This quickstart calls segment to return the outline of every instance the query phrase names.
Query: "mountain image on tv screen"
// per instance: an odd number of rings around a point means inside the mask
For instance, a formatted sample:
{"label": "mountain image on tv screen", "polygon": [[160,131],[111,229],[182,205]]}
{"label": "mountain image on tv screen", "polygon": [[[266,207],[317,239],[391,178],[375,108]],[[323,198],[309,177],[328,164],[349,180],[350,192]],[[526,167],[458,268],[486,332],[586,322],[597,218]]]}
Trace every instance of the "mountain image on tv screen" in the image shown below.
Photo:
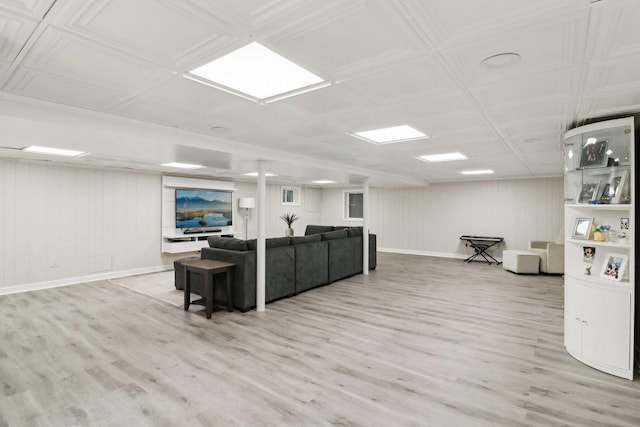
{"label": "mountain image on tv screen", "polygon": [[224,191],[187,189],[176,189],[176,228],[186,228],[228,226],[232,225],[232,192]]}

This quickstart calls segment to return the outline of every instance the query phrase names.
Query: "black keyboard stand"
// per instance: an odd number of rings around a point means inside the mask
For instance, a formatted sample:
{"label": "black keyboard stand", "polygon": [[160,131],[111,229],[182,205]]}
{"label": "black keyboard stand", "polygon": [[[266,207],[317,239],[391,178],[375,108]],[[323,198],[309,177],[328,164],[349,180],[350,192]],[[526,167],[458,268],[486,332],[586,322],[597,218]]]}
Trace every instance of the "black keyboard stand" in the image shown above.
{"label": "black keyboard stand", "polygon": [[463,261],[467,262],[473,261],[476,257],[481,256],[490,266],[494,261],[497,265],[502,264],[486,251],[490,248],[504,241],[504,237],[494,237],[472,236],[463,235],[459,238],[467,243],[464,244],[471,247],[475,252]]}

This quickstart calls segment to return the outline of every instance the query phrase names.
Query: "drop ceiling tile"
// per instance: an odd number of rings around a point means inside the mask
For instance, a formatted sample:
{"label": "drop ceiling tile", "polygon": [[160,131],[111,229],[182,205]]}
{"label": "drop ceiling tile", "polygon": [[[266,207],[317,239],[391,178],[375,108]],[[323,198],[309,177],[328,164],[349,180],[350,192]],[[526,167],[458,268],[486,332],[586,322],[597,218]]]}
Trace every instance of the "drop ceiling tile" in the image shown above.
{"label": "drop ceiling tile", "polygon": [[576,93],[580,73],[578,68],[569,68],[556,71],[540,73],[534,75],[499,81],[475,87],[469,90],[482,107],[486,109],[499,109],[537,102],[543,102],[546,98],[569,97]]}
{"label": "drop ceiling tile", "polygon": [[277,40],[278,44],[288,51],[300,53],[301,63],[308,67],[315,63],[333,78],[340,81],[360,72],[365,72],[381,67],[388,66],[416,56],[416,47],[412,40],[408,40],[403,30],[394,23],[375,2],[358,2],[350,7],[345,7],[338,13],[334,10],[327,11],[328,19],[319,16],[314,23],[309,22],[306,27],[298,26],[295,32],[280,36]]}
{"label": "drop ceiling tile", "polygon": [[436,56],[432,55],[408,61],[398,66],[383,71],[361,76],[344,82],[343,84],[366,95],[377,102],[391,102],[399,98],[415,98],[419,96],[431,96],[456,90],[457,87],[448,74],[446,69]]}
{"label": "drop ceiling tile", "polygon": [[585,93],[600,93],[608,91],[616,91],[626,89],[638,89],[640,85],[638,78],[640,67],[640,56],[629,56],[627,57],[618,57],[605,61],[592,63],[588,70],[588,76],[584,87]]}
{"label": "drop ceiling tile", "polygon": [[575,105],[575,99],[571,98],[553,97],[548,98],[525,104],[514,106],[507,108],[486,110],[485,114],[490,121],[495,125],[499,127],[505,127],[513,123],[530,122],[537,119],[554,118],[561,121],[565,119],[570,112],[570,105]]}
{"label": "drop ceiling tile", "polygon": [[0,8],[4,7],[36,19],[42,19],[46,12],[49,10],[56,0],[3,0]]}
{"label": "drop ceiling tile", "polygon": [[319,119],[327,117],[359,111],[366,107],[370,101],[356,92],[341,84],[334,84],[334,85],[279,101],[270,105],[290,107],[304,114],[310,118]]}
{"label": "drop ceiling tile", "polygon": [[451,46],[467,43],[487,34],[497,33],[542,20],[547,17],[561,13],[581,11],[589,6],[591,0],[568,0],[560,2],[556,0],[541,0],[533,2],[526,0],[488,0],[480,2],[475,0],[465,0],[453,2],[449,0],[431,0],[426,2],[422,0],[404,0],[402,3],[419,29],[438,45]]}
{"label": "drop ceiling tile", "polygon": [[[574,12],[555,19],[518,28],[487,37],[480,38],[464,45],[455,50],[451,50],[444,53],[445,57],[467,84],[474,85],[495,80],[501,80],[511,78],[518,75],[529,74],[546,70],[552,70],[581,64],[585,47],[589,16],[588,9],[584,10],[578,13]],[[488,68],[480,64],[484,59],[502,53],[515,53],[521,56],[519,62],[513,65],[502,68]]]}
{"label": "drop ceiling tile", "polygon": [[68,27],[145,58],[151,58],[164,64],[174,64],[183,55],[201,45],[222,43],[231,39],[228,35],[229,29],[214,25],[218,19],[188,2],[162,2],[150,0],[101,0],[88,3],[88,7],[78,10],[67,24]]}
{"label": "drop ceiling tile", "polygon": [[9,12],[5,12],[0,9],[0,60],[9,61],[13,61],[17,56],[36,27],[39,21],[37,20],[15,15]]}
{"label": "drop ceiling tile", "polygon": [[49,27],[42,35],[39,41],[27,55],[23,63],[24,66],[95,86],[122,91],[131,91],[158,83],[170,76],[168,71],[157,67],[152,64],[124,54],[107,47],[53,28]]}
{"label": "drop ceiling tile", "polygon": [[579,119],[586,119],[608,115],[625,113],[634,114],[640,111],[640,89],[636,90],[628,90],[613,92],[609,92],[601,95],[597,94],[587,96],[583,98],[579,111]]}
{"label": "drop ceiling tile", "polygon": [[175,75],[163,83],[150,89],[144,93],[143,98],[158,102],[169,103],[182,108],[192,110],[204,114],[211,114],[220,111],[224,111],[233,108],[238,108],[254,104],[250,101],[203,84],[187,79],[179,75]]}
{"label": "drop ceiling tile", "polygon": [[192,121],[197,114],[196,110],[185,108],[175,104],[159,102],[141,98],[133,98],[115,107],[110,108],[108,112],[112,114],[171,127],[178,126],[188,122]]}
{"label": "drop ceiling tile", "polygon": [[118,99],[122,99],[123,95],[112,90],[96,87],[70,80],[61,77],[28,70],[24,70],[18,69],[7,84],[6,89],[9,92],[24,96],[53,102],[61,104],[101,111]]}
{"label": "drop ceiling tile", "polygon": [[640,28],[637,24],[640,19],[640,3],[636,0],[618,0],[616,1],[601,1],[593,5],[593,48],[588,54],[590,60],[599,61],[620,56],[625,56],[640,53]]}

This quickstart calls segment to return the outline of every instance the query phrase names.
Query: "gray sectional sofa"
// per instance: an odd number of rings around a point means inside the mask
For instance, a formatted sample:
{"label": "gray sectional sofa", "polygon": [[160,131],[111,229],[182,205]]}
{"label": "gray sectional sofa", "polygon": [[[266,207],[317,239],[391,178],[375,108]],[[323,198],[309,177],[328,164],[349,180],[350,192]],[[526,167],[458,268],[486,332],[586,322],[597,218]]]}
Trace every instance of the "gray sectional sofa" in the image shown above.
{"label": "gray sectional sofa", "polygon": [[[303,237],[287,237],[266,239],[266,270],[265,299],[267,303],[282,298],[291,296],[362,272],[362,245],[363,233],[361,227],[341,227],[308,225]],[[201,250],[201,258],[235,263],[233,286],[234,296],[234,308],[244,312],[256,306],[256,240],[243,240],[225,237],[209,237],[209,246]],[[376,269],[376,234],[369,234],[369,269]],[[175,285],[177,289],[184,289],[184,269],[180,259],[174,263],[175,271]],[[200,294],[201,280],[195,273],[192,277],[192,291]],[[215,286],[215,300],[226,301],[223,286]]]}

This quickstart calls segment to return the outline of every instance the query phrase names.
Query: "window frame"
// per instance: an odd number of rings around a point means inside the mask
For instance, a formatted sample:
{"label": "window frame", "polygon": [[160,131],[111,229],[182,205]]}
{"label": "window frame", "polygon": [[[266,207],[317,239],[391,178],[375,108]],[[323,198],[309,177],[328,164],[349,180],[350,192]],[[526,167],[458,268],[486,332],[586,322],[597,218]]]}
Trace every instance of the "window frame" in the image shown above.
{"label": "window frame", "polygon": [[[364,214],[364,190],[344,190],[343,193],[343,219],[346,221],[355,221],[362,222]],[[351,206],[349,202],[349,196],[352,194],[358,194],[362,195],[362,203],[361,207],[363,215],[362,217],[351,217]]]}

